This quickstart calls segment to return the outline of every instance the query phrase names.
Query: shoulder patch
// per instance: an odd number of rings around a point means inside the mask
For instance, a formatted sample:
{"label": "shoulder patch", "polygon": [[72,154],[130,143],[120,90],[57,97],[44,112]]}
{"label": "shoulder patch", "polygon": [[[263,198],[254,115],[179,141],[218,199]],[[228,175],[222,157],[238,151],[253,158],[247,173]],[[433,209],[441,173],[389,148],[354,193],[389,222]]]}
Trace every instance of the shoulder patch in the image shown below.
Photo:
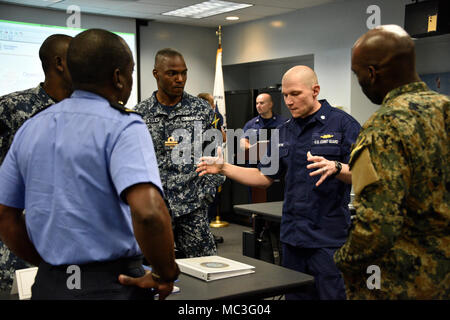
{"label": "shoulder patch", "polygon": [[368,145],[368,143],[370,143],[365,135],[361,135],[359,138],[359,142],[358,140],[352,145],[352,149],[351,151],[349,164],[350,168],[351,171],[353,166],[354,161],[358,158],[359,154],[363,151],[364,147]]}
{"label": "shoulder patch", "polygon": [[142,117],[142,115],[138,112],[131,109],[129,109],[118,103],[110,103],[110,106],[115,109],[121,112],[121,113],[128,114],[128,115],[132,113],[136,114]]}
{"label": "shoulder patch", "polygon": [[380,179],[372,163],[371,159],[370,154],[367,148],[363,148],[356,159],[354,159],[352,169],[351,167],[352,179],[352,184],[356,195],[359,195],[365,187],[380,180]]}
{"label": "shoulder patch", "polygon": [[212,125],[216,130],[218,127],[218,123],[220,119],[215,113],[214,115],[214,119],[212,123]]}

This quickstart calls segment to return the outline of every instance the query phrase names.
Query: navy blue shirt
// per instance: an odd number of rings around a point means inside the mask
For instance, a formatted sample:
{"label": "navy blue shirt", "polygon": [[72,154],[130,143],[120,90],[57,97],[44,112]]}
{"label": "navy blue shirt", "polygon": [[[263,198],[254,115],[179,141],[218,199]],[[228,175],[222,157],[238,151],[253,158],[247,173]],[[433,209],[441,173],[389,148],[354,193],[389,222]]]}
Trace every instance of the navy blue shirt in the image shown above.
{"label": "navy blue shirt", "polygon": [[[279,127],[279,164],[277,173],[267,176],[273,179],[279,179],[283,174],[285,178],[285,191],[280,236],[282,242],[298,247],[310,248],[339,247],[346,241],[350,224],[350,216],[348,205],[350,198],[351,185],[334,178],[328,177],[319,187],[315,186],[320,176],[308,176],[315,169],[307,169],[307,152],[310,151],[312,155],[322,156],[327,159],[348,163],[352,144],[355,142],[361,127],[355,119],[345,112],[330,106],[326,100],[320,100],[321,108],[313,115],[304,119],[296,119],[292,118]],[[259,164],[260,170],[271,165]]]}
{"label": "navy blue shirt", "polygon": [[[269,119],[263,119],[260,115],[248,121],[243,128],[244,134],[243,138],[249,139],[251,144],[255,143],[259,140],[260,133],[260,129],[274,129],[282,124],[288,120],[280,115],[273,114],[273,116]],[[266,136],[263,140],[267,140],[270,136]],[[271,132],[266,133],[269,135]]]}

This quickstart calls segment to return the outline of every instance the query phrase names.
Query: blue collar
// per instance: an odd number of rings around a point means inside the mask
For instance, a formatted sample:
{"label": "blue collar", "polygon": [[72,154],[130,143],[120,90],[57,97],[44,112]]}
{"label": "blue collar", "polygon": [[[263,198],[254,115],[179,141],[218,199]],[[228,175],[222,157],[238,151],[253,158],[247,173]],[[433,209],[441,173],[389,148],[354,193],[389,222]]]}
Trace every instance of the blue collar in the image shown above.
{"label": "blue collar", "polygon": [[[170,107],[174,107],[174,108],[181,104],[181,105],[185,104],[186,101],[189,97],[188,93],[184,91],[183,91],[182,95],[182,99],[176,104]],[[155,90],[152,95],[156,102],[160,105],[162,105],[157,98],[156,93],[157,95],[158,90]]]}
{"label": "blue collar", "polygon": [[93,92],[82,90],[76,90],[72,93],[71,98],[83,98],[88,99],[103,100],[107,103],[109,104],[109,101],[105,98]]}
{"label": "blue collar", "polygon": [[268,121],[275,120],[277,119],[277,115],[273,113],[272,117],[267,119],[262,118],[261,115],[258,115],[256,121],[254,122],[258,123],[260,121],[265,121],[263,120]]}
{"label": "blue collar", "polygon": [[[305,125],[304,127],[305,127],[311,124],[311,123],[318,122],[323,125],[324,124],[325,124],[328,118],[329,114],[332,110],[332,108],[329,104],[325,99],[321,100],[318,101],[322,104],[319,110],[313,115]],[[292,121],[289,121],[288,126],[298,135],[300,134],[302,130],[301,131],[300,126],[294,118],[291,118]]]}
{"label": "blue collar", "polygon": [[46,104],[54,104],[58,102],[54,99],[55,98],[50,97],[44,89],[43,87],[44,83],[42,82],[34,89],[34,93],[35,93],[40,96],[41,100],[43,101],[47,101]]}
{"label": "blue collar", "polygon": [[318,101],[321,103],[321,107],[316,113],[311,121],[317,121],[323,124],[327,121],[329,113],[332,111],[332,108],[328,102],[324,99]]}
{"label": "blue collar", "polygon": [[182,99],[178,103],[173,106],[169,106],[173,108],[169,114],[158,100],[156,96],[157,90],[152,93],[152,106],[151,108],[155,114],[161,114],[169,116],[169,118],[181,115],[190,115],[192,111],[190,107],[190,100],[193,98],[187,92],[183,91]]}

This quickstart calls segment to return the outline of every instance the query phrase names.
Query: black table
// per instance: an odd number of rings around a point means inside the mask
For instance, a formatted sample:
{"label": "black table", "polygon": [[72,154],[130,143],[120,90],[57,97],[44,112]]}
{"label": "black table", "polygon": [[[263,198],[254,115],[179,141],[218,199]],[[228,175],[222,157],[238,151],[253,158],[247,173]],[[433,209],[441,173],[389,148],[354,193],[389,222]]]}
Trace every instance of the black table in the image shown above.
{"label": "black table", "polygon": [[279,237],[280,225],[282,214],[283,201],[277,201],[273,202],[269,202],[249,204],[235,205],[233,207],[236,213],[251,216],[253,221],[253,231],[243,231],[243,254],[246,256],[262,260],[279,265],[281,265],[282,257],[281,243]]}
{"label": "black table", "polygon": [[259,215],[263,216],[267,220],[277,222],[281,221],[283,201],[275,201],[277,202],[272,202],[258,203],[250,204],[234,205],[234,210],[238,213],[240,213],[251,216],[254,215]]}
{"label": "black table", "polygon": [[255,273],[207,282],[185,274],[180,274],[179,281],[174,284],[180,288],[180,292],[169,296],[167,300],[197,300],[252,299],[259,299],[276,296],[291,292],[300,291],[304,288],[311,285],[314,281],[312,276],[279,266],[259,260],[251,258],[238,254],[228,254],[224,257],[237,261],[251,265],[255,267]]}
{"label": "black table", "polygon": [[[280,222],[281,221],[283,201],[277,201],[275,202],[270,202],[249,204],[235,205],[233,207],[236,212],[251,216],[254,215],[259,215],[264,217],[264,219],[276,222]],[[348,206],[353,218],[354,210],[355,212],[354,206],[350,203]]]}
{"label": "black table", "polygon": [[[282,214],[283,201],[277,201],[273,202],[269,202],[248,204],[234,205],[234,211],[239,214],[251,216],[253,221],[253,232],[244,231],[243,236],[243,255],[277,264],[281,264],[282,258],[282,254],[281,245],[279,237],[280,226]],[[350,202],[349,207],[351,215],[351,219],[353,220],[355,212],[354,206]]]}
{"label": "black table", "polygon": [[[180,292],[170,295],[166,300],[214,300],[245,299],[259,299],[276,296],[291,292],[299,291],[306,287],[313,284],[313,277],[302,273],[238,254],[229,254],[224,257],[237,261],[255,266],[254,273],[207,282],[185,274],[180,273],[179,280],[174,284],[180,288]],[[11,295],[5,292],[0,292],[0,300],[18,300],[18,295]]]}

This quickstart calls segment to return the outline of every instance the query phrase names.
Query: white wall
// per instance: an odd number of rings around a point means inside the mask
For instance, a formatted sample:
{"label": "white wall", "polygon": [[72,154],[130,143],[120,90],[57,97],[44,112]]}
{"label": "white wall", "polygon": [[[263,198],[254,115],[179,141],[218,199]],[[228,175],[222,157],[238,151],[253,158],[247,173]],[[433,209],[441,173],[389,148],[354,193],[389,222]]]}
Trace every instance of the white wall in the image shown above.
{"label": "white wall", "polygon": [[348,0],[310,8],[303,9],[290,13],[226,27],[223,28],[224,66],[228,65],[314,54],[314,67],[321,85],[321,98],[326,98],[332,105],[343,106],[346,111],[352,113],[359,122],[363,123],[376,108],[362,93],[357,82],[353,81],[350,68],[351,48],[359,36],[368,31],[366,24],[367,18],[371,15],[366,13],[368,6],[377,4],[381,10],[381,24],[398,24],[403,26],[404,20],[404,4],[412,2],[404,0]]}
{"label": "white wall", "polygon": [[418,74],[424,74],[437,73],[450,72],[450,34],[437,36],[426,38],[420,38],[415,41],[416,47],[416,66]]}
{"label": "white wall", "polygon": [[376,111],[378,110],[379,106],[374,104],[365,96],[361,90],[356,76],[353,73],[351,76],[351,87],[350,96],[352,109],[351,111],[351,115],[360,122],[361,125]]}
{"label": "white wall", "polygon": [[349,88],[351,91],[351,65],[350,61],[351,57],[351,50],[348,48],[331,49],[319,52],[314,55],[314,69],[317,75],[321,89],[320,90],[319,99],[326,99],[331,105],[343,107],[346,112],[351,113],[351,97],[349,93]]}
{"label": "white wall", "polygon": [[153,22],[149,22],[148,26],[140,27],[141,37],[141,100],[148,98],[157,88],[156,82],[152,74],[154,63],[154,56],[159,49],[170,47],[179,51],[184,57],[188,70],[188,76],[185,91],[193,95],[196,95],[201,92],[208,92],[212,93],[214,85],[215,62],[218,43],[214,28],[195,27]]}

